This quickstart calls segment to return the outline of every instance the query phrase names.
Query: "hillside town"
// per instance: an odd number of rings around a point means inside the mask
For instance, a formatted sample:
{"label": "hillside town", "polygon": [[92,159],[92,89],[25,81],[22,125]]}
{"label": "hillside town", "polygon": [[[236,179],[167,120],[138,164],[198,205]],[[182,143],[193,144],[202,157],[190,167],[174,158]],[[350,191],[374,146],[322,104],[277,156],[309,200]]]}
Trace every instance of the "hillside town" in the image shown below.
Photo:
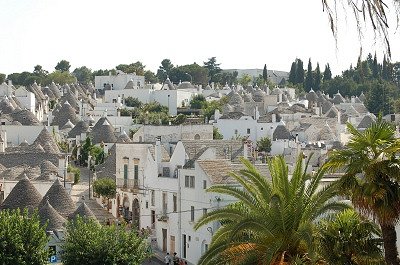
{"label": "hillside town", "polygon": [[[47,86],[34,83],[28,86],[14,86],[11,81],[0,84],[0,209],[36,209],[42,224],[47,224],[46,230],[49,237],[47,248],[53,250],[56,260],[61,260],[66,223],[78,215],[94,218],[103,225],[125,223],[133,230],[148,234],[148,242],[156,256],[163,260],[166,253],[175,253],[189,264],[197,264],[210,245],[213,237],[221,224],[215,221],[195,230],[196,221],[211,211],[225,207],[234,201],[234,197],[206,190],[211,186],[228,185],[236,188],[239,183],[230,175],[245,168],[241,159],[247,159],[261,173],[270,178],[266,163],[270,157],[282,156],[292,172],[300,154],[309,164],[307,172],[314,175],[325,162],[331,150],[342,150],[350,138],[347,122],[362,132],[378,119],[365,107],[365,94],[343,97],[340,92],[330,95],[318,90],[299,95],[294,87],[284,86],[226,84],[222,86],[211,84],[204,86],[186,81],[174,84],[168,77],[161,83],[150,83],[142,76],[120,72],[115,75],[96,76],[94,84],[73,83],[60,85],[53,82]],[[147,104],[157,104],[171,117],[185,117],[180,121],[172,120],[150,119],[158,112],[143,112],[143,120],[130,114]],[[96,192],[96,181],[111,179],[116,188],[114,196],[106,197]],[[193,108],[195,98],[209,103],[217,102],[221,105],[208,116],[199,108]],[[327,185],[340,177],[339,172],[324,175],[321,186]],[[400,116],[388,113],[382,119],[398,124]],[[135,99],[139,104],[133,107],[128,104],[129,99]],[[274,76],[279,82],[288,77],[287,72],[282,76]],[[265,138],[269,144],[265,147],[259,145]]]}

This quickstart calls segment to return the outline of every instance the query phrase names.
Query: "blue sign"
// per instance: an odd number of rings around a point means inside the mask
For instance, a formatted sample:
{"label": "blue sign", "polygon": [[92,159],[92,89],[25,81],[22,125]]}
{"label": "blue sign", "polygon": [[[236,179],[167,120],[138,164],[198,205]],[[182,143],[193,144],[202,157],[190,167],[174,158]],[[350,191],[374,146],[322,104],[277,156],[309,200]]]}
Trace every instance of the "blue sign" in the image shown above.
{"label": "blue sign", "polygon": [[57,256],[54,255],[50,257],[50,263],[56,263],[57,261]]}

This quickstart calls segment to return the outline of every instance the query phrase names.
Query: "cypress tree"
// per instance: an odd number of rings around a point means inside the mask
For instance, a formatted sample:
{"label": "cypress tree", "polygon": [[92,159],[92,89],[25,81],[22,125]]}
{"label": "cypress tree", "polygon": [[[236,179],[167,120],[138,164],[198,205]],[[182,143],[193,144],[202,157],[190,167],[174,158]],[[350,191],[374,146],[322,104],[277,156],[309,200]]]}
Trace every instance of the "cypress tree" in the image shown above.
{"label": "cypress tree", "polygon": [[328,62],[325,66],[325,69],[323,75],[323,81],[327,81],[332,79],[332,74],[331,72],[329,63]]}
{"label": "cypress tree", "polygon": [[317,66],[315,70],[314,79],[314,86],[313,86],[315,91],[320,90],[321,86],[321,77],[322,79],[319,63],[317,63]]}
{"label": "cypress tree", "polygon": [[263,79],[266,83],[268,79],[268,74],[266,65],[265,63],[263,70]]}
{"label": "cypress tree", "polygon": [[292,62],[292,63],[289,75],[289,79],[288,81],[292,84],[296,84],[296,62]]}
{"label": "cypress tree", "polygon": [[372,69],[372,74],[374,79],[378,78],[379,76],[379,69],[377,61],[376,52],[373,60]]}
{"label": "cypress tree", "polygon": [[382,78],[385,80],[389,81],[390,79],[390,73],[389,64],[386,58],[386,57],[385,55],[383,59],[382,72]]}
{"label": "cypress tree", "polygon": [[308,92],[312,89],[313,83],[313,76],[312,69],[311,58],[309,58],[308,66],[307,71],[305,82],[305,91]]}
{"label": "cypress tree", "polygon": [[296,62],[296,84],[303,84],[304,80],[304,72],[303,63],[301,59],[297,59]]}

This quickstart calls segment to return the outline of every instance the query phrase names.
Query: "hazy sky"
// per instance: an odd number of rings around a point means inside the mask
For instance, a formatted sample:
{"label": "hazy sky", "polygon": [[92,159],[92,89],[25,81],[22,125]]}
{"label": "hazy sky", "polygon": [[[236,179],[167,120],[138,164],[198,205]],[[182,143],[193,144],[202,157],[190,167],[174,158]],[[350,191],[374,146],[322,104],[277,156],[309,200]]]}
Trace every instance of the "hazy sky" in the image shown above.
{"label": "hazy sky", "polygon": [[[0,0],[0,73],[32,71],[34,66],[39,64],[49,71],[53,71],[56,63],[62,59],[68,60],[72,65],[71,70],[84,65],[92,69],[110,69],[121,63],[141,61],[152,71],[156,71],[162,59],[169,58],[176,66],[196,62],[200,64],[215,55],[222,68],[262,68],[265,63],[269,69],[289,71],[291,64],[296,57],[301,58],[306,63],[311,56],[314,69],[318,60],[322,69],[325,63],[329,62],[334,73],[338,74],[352,63],[356,63],[360,44],[352,19],[342,16],[337,49],[330,30],[326,14],[322,12],[321,0],[204,0],[200,1],[180,0],[111,1],[71,0],[66,1],[54,0]],[[378,57],[382,58],[383,49],[378,41],[375,45],[372,36],[364,41],[363,54],[378,52]],[[394,30],[390,33],[393,57],[392,61],[400,61],[400,34]]]}

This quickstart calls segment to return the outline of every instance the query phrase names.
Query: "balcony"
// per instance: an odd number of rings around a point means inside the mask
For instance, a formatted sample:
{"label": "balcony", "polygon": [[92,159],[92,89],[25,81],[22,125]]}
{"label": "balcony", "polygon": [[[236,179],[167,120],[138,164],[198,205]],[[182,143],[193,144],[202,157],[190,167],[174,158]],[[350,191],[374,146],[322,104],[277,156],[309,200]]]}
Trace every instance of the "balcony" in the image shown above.
{"label": "balcony", "polygon": [[125,191],[129,191],[130,190],[133,192],[137,192],[139,189],[139,180],[129,179],[117,178],[116,181],[117,188],[119,188]]}

